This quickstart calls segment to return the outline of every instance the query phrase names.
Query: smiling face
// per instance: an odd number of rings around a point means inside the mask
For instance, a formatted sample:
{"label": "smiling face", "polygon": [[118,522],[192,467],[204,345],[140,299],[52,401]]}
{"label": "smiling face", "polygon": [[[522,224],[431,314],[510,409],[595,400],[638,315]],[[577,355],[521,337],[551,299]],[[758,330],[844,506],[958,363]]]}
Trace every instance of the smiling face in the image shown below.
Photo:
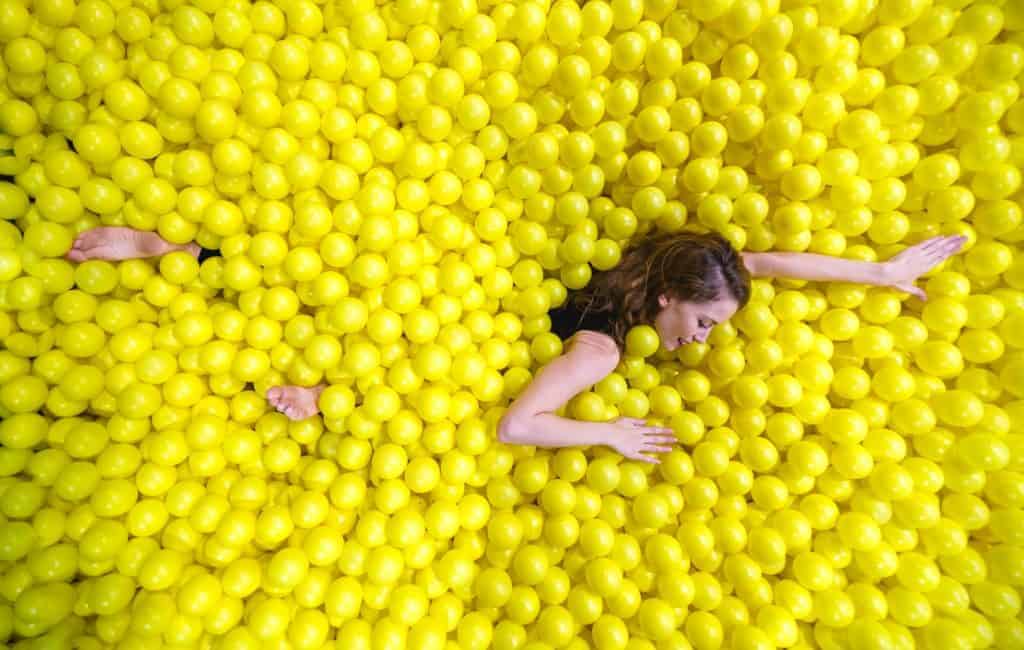
{"label": "smiling face", "polygon": [[728,320],[739,308],[738,302],[727,291],[710,302],[695,303],[664,295],[658,296],[661,309],[655,318],[654,326],[665,348],[669,351],[674,351],[683,345],[693,342],[705,342],[712,328],[717,324]]}

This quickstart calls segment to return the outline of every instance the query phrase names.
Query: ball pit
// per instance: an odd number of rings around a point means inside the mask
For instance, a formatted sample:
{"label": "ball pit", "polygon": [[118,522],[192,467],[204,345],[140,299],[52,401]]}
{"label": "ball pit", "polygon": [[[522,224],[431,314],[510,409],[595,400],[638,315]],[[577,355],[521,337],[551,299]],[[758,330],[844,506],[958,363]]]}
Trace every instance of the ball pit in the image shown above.
{"label": "ball pit", "polygon": [[[628,0],[481,2],[477,0],[309,1],[0,0],[0,617],[0,642],[14,648],[414,649],[951,649],[1024,647],[1024,270],[1021,175],[1024,164],[1024,4],[1013,0]],[[672,427],[681,443],[656,466],[627,461],[606,448],[546,450],[500,444],[494,430],[508,403],[562,347],[544,314],[598,271],[615,267],[627,242],[652,230],[717,230],[743,250],[806,251],[874,261],[935,234],[965,234],[967,250],[922,281],[928,303],[886,288],[756,280],[751,303],[703,343],[666,353],[651,329],[635,328],[617,371],[567,404],[565,415],[594,422],[625,415]],[[77,234],[101,224],[155,231],[169,242],[220,248],[224,256],[201,264],[182,251],[151,261],[70,263],[64,257]],[[262,397],[271,385],[320,383],[322,416],[293,423]]]}

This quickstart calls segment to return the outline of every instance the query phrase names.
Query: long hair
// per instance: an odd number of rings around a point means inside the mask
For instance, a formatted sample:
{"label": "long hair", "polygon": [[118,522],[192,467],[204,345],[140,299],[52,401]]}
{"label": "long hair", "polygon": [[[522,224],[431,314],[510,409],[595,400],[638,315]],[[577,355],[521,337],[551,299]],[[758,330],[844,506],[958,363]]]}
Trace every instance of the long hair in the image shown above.
{"label": "long hair", "polygon": [[685,231],[674,233],[660,233],[641,238],[626,249],[619,264],[614,268],[594,274],[587,286],[570,294],[570,298],[582,312],[606,314],[611,326],[610,334],[620,346],[624,346],[626,334],[635,325],[652,324],[660,309],[659,296],[663,295],[697,303],[712,301],[727,291],[743,307],[750,297],[750,276],[738,253],[728,240],[716,233],[703,234]]}

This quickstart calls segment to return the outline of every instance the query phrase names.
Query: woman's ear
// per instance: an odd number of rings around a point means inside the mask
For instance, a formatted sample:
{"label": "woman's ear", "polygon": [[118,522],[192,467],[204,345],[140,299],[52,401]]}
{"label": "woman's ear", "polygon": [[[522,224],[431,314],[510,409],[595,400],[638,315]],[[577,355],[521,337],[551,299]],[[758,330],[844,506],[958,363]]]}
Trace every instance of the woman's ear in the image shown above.
{"label": "woman's ear", "polygon": [[668,306],[669,298],[665,294],[661,294],[658,298],[658,302],[660,307],[664,308]]}

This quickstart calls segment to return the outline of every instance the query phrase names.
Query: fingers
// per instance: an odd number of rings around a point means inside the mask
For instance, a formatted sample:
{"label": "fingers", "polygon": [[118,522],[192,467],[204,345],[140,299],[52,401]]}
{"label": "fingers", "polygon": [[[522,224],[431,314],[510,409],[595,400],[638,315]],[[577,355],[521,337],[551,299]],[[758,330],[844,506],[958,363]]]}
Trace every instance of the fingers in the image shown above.
{"label": "fingers", "polygon": [[[961,249],[967,240],[965,236],[943,236],[933,237],[905,250],[894,259],[894,266],[899,269],[903,280],[912,280],[930,271],[938,266]],[[927,299],[923,291],[909,284],[902,283],[894,285],[900,290],[905,291],[923,300]]]}
{"label": "fingers", "polygon": [[912,295],[924,301],[927,300],[927,294],[923,289],[911,283],[912,284],[904,284],[894,285],[896,289]]}
{"label": "fingers", "polygon": [[630,459],[651,464],[660,464],[660,460],[654,457],[645,455],[640,453],[637,453],[626,456]]}
{"label": "fingers", "polygon": [[670,429],[659,427],[651,427],[642,432],[635,451],[627,457],[644,462],[653,463],[661,463],[653,454],[662,454],[671,452],[678,441]]}
{"label": "fingers", "polygon": [[678,441],[675,435],[660,433],[649,433],[644,435],[644,440],[645,444],[676,444]]}
{"label": "fingers", "polygon": [[670,427],[659,426],[655,426],[647,425],[644,422],[642,431],[645,435],[654,434],[663,434],[667,435],[669,434],[674,436],[674,430]]}
{"label": "fingers", "polygon": [[645,447],[655,447],[663,449],[670,452],[678,441],[674,437],[656,436],[645,436],[641,444]]}
{"label": "fingers", "polygon": [[963,236],[948,237],[938,248],[944,259],[960,251],[968,239]]}
{"label": "fingers", "polygon": [[905,252],[912,252],[929,256],[940,253],[946,250],[957,250],[967,239],[962,236],[936,236],[927,239],[915,245],[908,248]]}
{"label": "fingers", "polygon": [[627,458],[647,463],[657,464],[662,461],[654,455],[672,452],[678,441],[670,429],[665,429],[658,427],[651,427],[647,430],[639,432],[639,437],[627,442],[623,445],[618,447],[619,451]]}
{"label": "fingers", "polygon": [[940,237],[932,237],[921,242],[907,247],[895,255],[892,260],[906,260],[912,258],[924,257],[928,256],[932,248],[938,241]]}
{"label": "fingers", "polygon": [[669,446],[653,445],[646,445],[643,451],[646,453],[667,453],[672,451],[673,447]]}
{"label": "fingers", "polygon": [[931,242],[933,246],[943,247],[948,246],[958,246],[963,244],[968,239],[962,235],[943,235],[931,238],[926,241]]}
{"label": "fingers", "polygon": [[902,252],[906,253],[915,252],[927,254],[940,238],[938,237],[932,237],[909,247]]}
{"label": "fingers", "polygon": [[965,239],[961,238],[950,238],[938,244],[929,250],[925,255],[924,261],[928,264],[928,271],[942,263],[960,250]]}
{"label": "fingers", "polygon": [[919,245],[922,251],[927,252],[929,257],[938,257],[943,259],[955,253],[963,247],[967,240],[966,236],[945,236],[933,237]]}
{"label": "fingers", "polygon": [[647,427],[642,433],[645,438],[649,439],[653,438],[658,439],[663,439],[676,441],[675,433],[671,428],[657,427]]}
{"label": "fingers", "polygon": [[673,429],[666,427],[658,427],[648,426],[646,420],[642,418],[623,417],[616,418],[615,422],[628,426],[637,427],[641,427],[644,429],[642,433],[656,432],[657,433],[674,433]]}

